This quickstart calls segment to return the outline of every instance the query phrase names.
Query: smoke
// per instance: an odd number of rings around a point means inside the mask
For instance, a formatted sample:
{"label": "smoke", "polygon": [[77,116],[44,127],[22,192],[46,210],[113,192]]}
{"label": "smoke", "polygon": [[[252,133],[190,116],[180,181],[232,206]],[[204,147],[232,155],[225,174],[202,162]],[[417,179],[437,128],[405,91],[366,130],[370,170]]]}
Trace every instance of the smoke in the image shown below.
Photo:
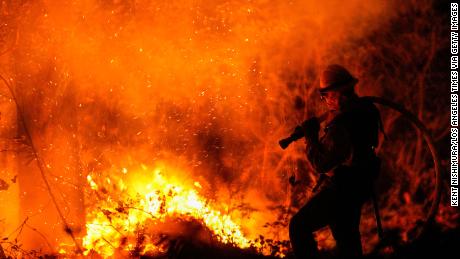
{"label": "smoke", "polygon": [[[359,78],[369,72],[361,62],[372,47],[362,49],[353,45],[374,35],[398,16],[393,1],[379,1],[209,1],[86,0],[82,1],[2,1],[2,17],[10,31],[3,39],[13,48],[1,57],[3,75],[11,80],[24,116],[48,168],[48,177],[59,200],[76,233],[84,235],[84,180],[89,172],[119,171],[123,168],[135,168],[142,164],[152,165],[159,161],[171,163],[190,173],[186,178],[199,180],[209,198],[228,205],[231,215],[240,219],[244,230],[251,239],[263,235],[279,240],[287,238],[286,228],[262,227],[267,223],[279,221],[286,225],[291,201],[287,178],[294,173],[308,185],[313,185],[314,179],[305,163],[302,144],[296,144],[282,152],[276,142],[307,116],[319,113],[323,108],[317,99],[318,70],[330,63],[343,63]],[[54,243],[69,242],[47,194],[34,163],[24,164],[27,155],[20,155],[18,172],[21,198],[21,218],[31,217],[30,221]],[[32,230],[25,239],[31,249],[48,249]],[[306,194],[297,190],[297,195],[304,201]],[[381,92],[374,87],[365,93]],[[8,127],[17,127],[13,118]]]}

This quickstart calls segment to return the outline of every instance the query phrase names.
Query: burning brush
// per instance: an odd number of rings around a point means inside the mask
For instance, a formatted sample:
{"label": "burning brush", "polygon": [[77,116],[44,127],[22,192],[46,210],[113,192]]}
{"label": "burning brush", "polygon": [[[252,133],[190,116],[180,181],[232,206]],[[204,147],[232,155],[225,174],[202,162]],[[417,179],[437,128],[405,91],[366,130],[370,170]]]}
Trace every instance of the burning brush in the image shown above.
{"label": "burning brush", "polygon": [[[188,185],[167,175],[171,173],[171,169],[157,167],[153,170],[142,164],[140,171],[129,172],[124,168],[122,176],[99,177],[93,174],[87,175],[87,180],[91,189],[90,194],[94,203],[89,205],[86,223],[87,234],[81,239],[85,255],[92,255],[96,254],[105,257],[110,257],[116,255],[142,255],[157,256],[167,253],[169,248],[168,235],[178,235],[187,228],[184,224],[179,228],[177,222],[198,222],[209,231],[211,241],[230,245],[244,249],[251,248],[260,251],[264,248],[255,240],[250,240],[245,236],[241,227],[230,215],[222,212],[221,207],[204,198],[200,193],[201,186],[198,181]],[[68,248],[62,246],[60,253],[69,255]],[[186,231],[190,232],[190,227]]]}

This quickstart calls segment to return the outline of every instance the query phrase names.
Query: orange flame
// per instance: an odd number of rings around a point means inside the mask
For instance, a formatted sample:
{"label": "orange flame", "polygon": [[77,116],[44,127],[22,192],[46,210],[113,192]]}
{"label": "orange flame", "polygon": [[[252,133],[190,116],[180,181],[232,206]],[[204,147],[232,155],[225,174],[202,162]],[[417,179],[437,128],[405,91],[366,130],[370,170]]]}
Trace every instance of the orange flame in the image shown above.
{"label": "orange flame", "polygon": [[[122,177],[113,176],[101,179],[91,175],[87,175],[87,181],[94,194],[100,198],[97,203],[92,205],[92,209],[87,215],[87,235],[82,239],[83,246],[86,250],[83,254],[88,255],[91,251],[103,256],[113,256],[118,249],[129,251],[135,250],[138,245],[136,240],[137,232],[148,224],[154,224],[165,221],[167,217],[180,217],[187,220],[198,220],[212,232],[221,243],[236,245],[241,248],[255,247],[255,242],[245,237],[241,228],[229,215],[221,212],[208,200],[202,197],[196,189],[165,174],[171,172],[166,172],[158,167],[153,170],[142,164],[142,170],[128,173],[127,169],[122,170],[126,179]],[[165,248],[161,246],[156,246],[147,241],[141,249],[140,254],[156,254],[165,252]],[[192,186],[200,187],[200,182],[194,182]],[[119,190],[114,193],[114,189]]]}

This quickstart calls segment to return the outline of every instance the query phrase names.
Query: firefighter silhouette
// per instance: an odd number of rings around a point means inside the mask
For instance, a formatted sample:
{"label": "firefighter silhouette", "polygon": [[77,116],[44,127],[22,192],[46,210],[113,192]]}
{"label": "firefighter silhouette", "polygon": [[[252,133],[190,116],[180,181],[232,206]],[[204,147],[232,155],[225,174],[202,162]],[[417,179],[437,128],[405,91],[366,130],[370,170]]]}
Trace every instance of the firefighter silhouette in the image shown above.
{"label": "firefighter silhouette", "polygon": [[289,229],[290,240],[296,259],[318,258],[318,248],[312,233],[328,225],[335,240],[340,258],[358,258],[362,256],[362,249],[359,228],[362,204],[369,199],[372,192],[372,184],[378,172],[381,163],[374,150],[378,144],[378,137],[381,126],[380,113],[373,103],[359,98],[354,90],[358,80],[354,77],[343,67],[339,65],[329,65],[321,74],[319,92],[329,111],[329,117],[323,130],[320,135],[320,121],[315,117],[307,120],[296,130],[302,130],[305,137],[307,158],[314,170],[327,179],[313,196],[290,220]]}

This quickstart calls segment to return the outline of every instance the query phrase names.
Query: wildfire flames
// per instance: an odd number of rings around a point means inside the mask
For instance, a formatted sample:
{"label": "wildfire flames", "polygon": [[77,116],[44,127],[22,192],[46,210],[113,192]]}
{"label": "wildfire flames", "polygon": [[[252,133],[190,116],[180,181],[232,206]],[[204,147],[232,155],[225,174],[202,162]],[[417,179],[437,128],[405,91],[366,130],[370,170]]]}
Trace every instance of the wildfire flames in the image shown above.
{"label": "wildfire flames", "polygon": [[131,252],[137,251],[141,254],[157,255],[165,252],[168,247],[155,246],[153,238],[148,238],[151,233],[145,237],[140,245],[139,240],[139,233],[149,225],[155,225],[159,222],[163,222],[169,217],[175,217],[187,220],[193,219],[199,221],[212,231],[220,242],[233,244],[243,248],[247,248],[254,244],[243,235],[241,228],[226,212],[216,209],[216,205],[201,196],[199,192],[201,185],[195,181],[193,186],[187,186],[167,175],[173,172],[164,167],[150,170],[143,164],[140,172],[129,172],[125,168],[121,177],[112,176],[100,179],[88,175],[87,179],[94,195],[98,197],[97,202],[91,205],[88,209],[86,224],[87,233],[82,242],[85,249],[84,255],[95,252],[103,256],[112,256],[116,250],[125,250]]}
{"label": "wildfire flames", "polygon": [[[288,219],[310,198],[318,176],[306,161],[305,144],[300,140],[284,151],[277,145],[280,139],[288,136],[296,125],[313,115],[322,114],[326,108],[317,91],[320,72],[327,64],[344,64],[359,80],[357,94],[380,96],[402,104],[424,122],[440,146],[448,146],[449,111],[445,101],[449,75],[443,74],[449,50],[442,20],[434,7],[438,1],[336,0],[327,1],[281,0],[176,0],[172,1],[132,0],[0,0],[0,252],[12,257],[72,256],[122,257],[165,254],[184,236],[221,249],[231,249],[257,256],[269,255],[281,257],[289,253]],[[421,135],[398,113],[380,107],[387,140],[383,141],[378,151],[383,167],[377,190],[384,229],[401,244],[412,239],[431,202],[434,184],[432,160]],[[364,252],[370,252],[378,241],[372,206],[365,204],[361,225]],[[456,228],[455,211],[442,203],[436,221],[444,228]],[[326,250],[334,246],[332,235],[323,228],[316,235],[320,248]],[[290,175],[296,175],[296,185],[290,185]]]}

